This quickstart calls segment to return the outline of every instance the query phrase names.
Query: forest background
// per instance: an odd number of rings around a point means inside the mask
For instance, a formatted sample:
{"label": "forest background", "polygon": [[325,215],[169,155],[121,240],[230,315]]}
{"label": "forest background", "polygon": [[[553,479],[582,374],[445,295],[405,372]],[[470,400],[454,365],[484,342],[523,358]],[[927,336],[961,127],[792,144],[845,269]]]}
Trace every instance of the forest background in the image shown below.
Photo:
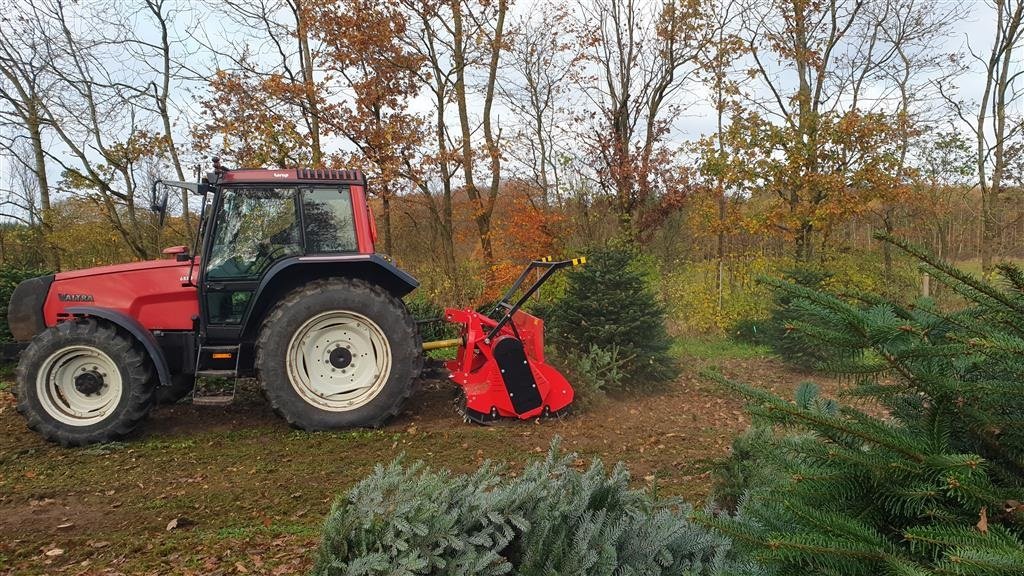
{"label": "forest background", "polygon": [[202,199],[180,194],[163,229],[149,210],[150,184],[159,177],[191,181],[218,155],[230,167],[361,167],[367,174],[380,236],[378,247],[424,283],[415,297],[450,306],[491,301],[527,259],[549,255],[573,256],[613,242],[635,247],[678,335],[719,335],[746,329],[770,313],[772,298],[754,279],[808,265],[822,270],[826,285],[907,295],[936,291],[912,265],[872,238],[876,231],[899,235],[971,270],[990,273],[995,263],[1024,256],[1024,137],[1020,82],[1024,0],[980,2],[924,0],[671,0],[584,0],[519,3],[502,0],[270,0],[197,3],[172,0],[0,1],[0,264],[8,277],[156,257],[163,246],[194,243]]}

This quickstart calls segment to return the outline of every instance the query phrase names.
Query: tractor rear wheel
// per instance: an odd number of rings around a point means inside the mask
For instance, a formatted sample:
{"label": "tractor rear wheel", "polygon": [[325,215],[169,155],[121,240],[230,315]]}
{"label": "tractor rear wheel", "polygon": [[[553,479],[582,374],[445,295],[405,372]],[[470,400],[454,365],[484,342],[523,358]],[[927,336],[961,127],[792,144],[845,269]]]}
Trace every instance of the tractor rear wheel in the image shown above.
{"label": "tractor rear wheel", "polygon": [[397,413],[411,393],[422,364],[422,344],[415,322],[402,302],[381,288],[360,280],[336,278],[314,281],[289,293],[266,317],[258,340],[256,366],[264,392],[274,410],[293,426],[308,430],[320,430],[347,427],[376,427]]}
{"label": "tractor rear wheel", "polygon": [[27,420],[28,426],[49,440],[68,447],[116,440],[130,433],[148,414],[153,403],[154,391],[151,382],[151,363],[141,346],[136,340],[110,324],[89,319],[63,322],[38,334],[22,354],[16,371],[17,409]]}

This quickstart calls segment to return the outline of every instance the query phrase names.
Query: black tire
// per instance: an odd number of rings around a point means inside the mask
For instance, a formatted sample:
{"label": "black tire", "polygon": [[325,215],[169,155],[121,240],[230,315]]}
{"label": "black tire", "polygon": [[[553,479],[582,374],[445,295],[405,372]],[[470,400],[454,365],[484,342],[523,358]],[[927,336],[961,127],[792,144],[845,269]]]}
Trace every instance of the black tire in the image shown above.
{"label": "black tire", "polygon": [[172,376],[170,386],[156,386],[154,394],[156,403],[160,405],[167,405],[174,404],[191,394],[195,385],[195,377],[191,374],[180,374]]}
{"label": "black tire", "polygon": [[[132,432],[147,416],[154,400],[154,388],[151,382],[152,372],[151,361],[137,340],[108,323],[88,319],[64,322],[45,330],[36,336],[22,355],[16,370],[17,410],[26,418],[28,427],[50,441],[66,446],[78,446],[117,440]],[[45,408],[37,384],[37,377],[47,361],[56,354],[76,346],[90,347],[107,355],[121,376],[121,390],[118,398],[112,398],[116,403],[102,419],[92,424],[76,425],[61,421]]]}
{"label": "black tire", "polygon": [[[332,278],[314,281],[287,294],[266,316],[258,340],[256,350],[256,368],[263,391],[272,408],[292,426],[308,430],[321,430],[351,427],[377,427],[400,411],[406,399],[411,395],[416,377],[420,374],[422,363],[422,344],[416,324],[403,302],[380,287],[360,280],[340,278]],[[296,332],[310,320],[319,315],[330,311],[344,311],[361,315],[375,323],[386,339],[391,355],[391,368],[386,380],[375,396],[356,408],[340,411],[331,411],[317,406],[304,399],[290,380],[286,364],[289,346]]]}

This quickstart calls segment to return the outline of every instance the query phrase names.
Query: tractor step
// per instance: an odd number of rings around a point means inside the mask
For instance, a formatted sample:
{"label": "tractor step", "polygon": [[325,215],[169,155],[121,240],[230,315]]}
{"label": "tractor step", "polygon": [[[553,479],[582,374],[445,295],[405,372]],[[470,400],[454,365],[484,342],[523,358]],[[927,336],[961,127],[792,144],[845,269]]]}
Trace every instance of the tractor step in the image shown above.
{"label": "tractor step", "polygon": [[236,378],[236,370],[203,370],[196,372],[195,377],[222,378],[232,379]]}
{"label": "tractor step", "polygon": [[234,400],[234,394],[230,395],[193,396],[192,401],[193,405],[208,406],[224,406],[232,404]]}
{"label": "tractor step", "polygon": [[206,370],[196,373],[197,377],[193,391],[192,400],[193,405],[212,406],[224,406],[232,403],[235,397],[237,388],[237,378],[234,370]]}

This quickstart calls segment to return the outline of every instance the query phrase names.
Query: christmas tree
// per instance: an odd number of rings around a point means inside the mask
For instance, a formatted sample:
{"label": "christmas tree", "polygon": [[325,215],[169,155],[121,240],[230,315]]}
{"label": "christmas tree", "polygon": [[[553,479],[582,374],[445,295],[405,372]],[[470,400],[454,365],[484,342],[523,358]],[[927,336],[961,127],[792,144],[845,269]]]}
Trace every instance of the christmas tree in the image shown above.
{"label": "christmas tree", "polygon": [[629,476],[620,464],[608,473],[596,459],[586,470],[575,469],[576,456],[559,454],[555,445],[545,460],[529,464],[520,476],[504,476],[487,464],[469,476],[431,471],[420,464],[404,467],[400,461],[378,468],[335,503],[324,526],[323,537],[313,574],[319,576],[421,575],[476,576],[512,574],[525,576],[716,575],[727,547],[726,540],[688,520],[689,507],[679,501],[654,499],[646,492],[629,488]]}
{"label": "christmas tree", "polygon": [[851,378],[855,383],[853,394],[879,406],[873,414],[821,398],[815,385],[802,385],[792,403],[765,391],[711,376],[747,396],[756,423],[768,430],[744,439],[761,443],[755,467],[777,472],[756,477],[773,481],[749,487],[736,515],[713,517],[708,520],[733,539],[739,553],[756,560],[775,574],[894,575],[957,574],[1024,575],[1024,550],[1020,541],[1024,524],[1024,374],[1024,273],[1012,266],[1001,266],[999,286],[981,281],[915,247],[893,239],[886,239],[920,260],[925,271],[970,302],[970,306],[948,313],[926,300],[904,306],[867,295],[855,302],[794,284],[774,283],[791,296],[791,306],[800,312],[788,327],[830,352],[823,370]]}
{"label": "christmas tree", "polygon": [[667,332],[665,310],[658,302],[638,263],[635,251],[625,248],[606,248],[591,253],[585,266],[574,270],[568,275],[565,295],[546,317],[549,339],[563,355],[588,354],[595,348],[608,352],[613,350],[619,361],[621,372],[638,385],[664,382],[678,375],[676,363],[669,353],[672,341]]}

